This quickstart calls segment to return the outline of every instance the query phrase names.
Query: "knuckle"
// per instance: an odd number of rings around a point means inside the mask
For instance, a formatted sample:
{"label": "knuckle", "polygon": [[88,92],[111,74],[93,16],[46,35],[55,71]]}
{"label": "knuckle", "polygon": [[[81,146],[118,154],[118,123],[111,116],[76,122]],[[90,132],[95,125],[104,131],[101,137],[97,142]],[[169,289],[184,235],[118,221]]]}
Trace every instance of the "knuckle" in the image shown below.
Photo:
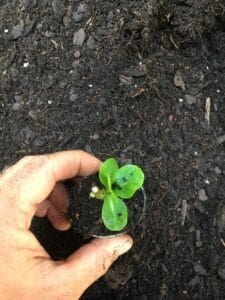
{"label": "knuckle", "polygon": [[24,157],[19,161],[25,165],[28,164],[39,166],[43,166],[44,165],[48,162],[49,158],[49,156],[47,155],[29,155]]}
{"label": "knuckle", "polygon": [[25,156],[19,160],[19,163],[24,163],[24,164],[29,162],[29,161],[33,160],[34,156],[32,155],[27,155]]}

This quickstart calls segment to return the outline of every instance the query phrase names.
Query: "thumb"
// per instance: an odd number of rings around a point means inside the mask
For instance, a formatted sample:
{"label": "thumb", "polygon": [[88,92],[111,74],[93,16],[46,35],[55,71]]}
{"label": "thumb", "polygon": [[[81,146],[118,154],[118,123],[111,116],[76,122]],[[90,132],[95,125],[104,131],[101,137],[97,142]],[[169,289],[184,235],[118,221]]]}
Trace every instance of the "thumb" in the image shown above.
{"label": "thumb", "polygon": [[73,254],[62,264],[57,267],[59,272],[57,277],[65,283],[64,288],[71,292],[79,298],[87,288],[98,279],[105,274],[113,262],[121,255],[127,252],[131,248],[133,243],[132,238],[128,235],[116,236],[118,237],[108,238],[95,239],[88,244],[84,245],[77,251]]}

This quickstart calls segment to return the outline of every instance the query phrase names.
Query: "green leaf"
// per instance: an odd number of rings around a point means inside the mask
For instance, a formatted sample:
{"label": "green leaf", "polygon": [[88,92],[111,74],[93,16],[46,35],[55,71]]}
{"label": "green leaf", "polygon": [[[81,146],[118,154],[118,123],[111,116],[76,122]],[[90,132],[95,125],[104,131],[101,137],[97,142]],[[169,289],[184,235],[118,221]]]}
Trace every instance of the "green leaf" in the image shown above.
{"label": "green leaf", "polygon": [[118,164],[116,160],[112,158],[108,158],[110,159],[105,160],[101,166],[100,168],[99,175],[99,179],[102,184],[108,189],[111,190],[112,180],[113,182],[114,174],[117,172],[118,168]]}
{"label": "green leaf", "polygon": [[122,199],[121,199],[115,195],[110,193],[106,194],[105,193],[104,201],[102,209],[102,219],[105,226],[107,228],[112,231],[119,231],[123,229],[126,226],[128,217],[127,207],[126,206]]}
{"label": "green leaf", "polygon": [[124,199],[128,199],[132,197],[137,190],[143,185],[144,179],[144,174],[143,172],[138,166],[134,165],[126,165],[122,167],[115,173],[115,176],[113,182],[116,186],[113,190],[117,196],[118,196]]}

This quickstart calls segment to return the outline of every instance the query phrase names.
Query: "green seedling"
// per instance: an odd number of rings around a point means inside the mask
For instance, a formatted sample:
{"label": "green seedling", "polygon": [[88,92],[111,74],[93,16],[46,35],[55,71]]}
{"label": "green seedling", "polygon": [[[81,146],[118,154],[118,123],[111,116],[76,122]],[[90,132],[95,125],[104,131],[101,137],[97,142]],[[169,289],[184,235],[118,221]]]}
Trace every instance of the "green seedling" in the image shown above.
{"label": "green seedling", "polygon": [[102,190],[97,187],[92,187],[92,190],[90,194],[90,197],[99,199],[103,201],[102,212],[102,219],[104,224],[106,228],[112,231],[119,231],[123,229],[127,224],[128,218],[128,210],[126,205],[122,199],[130,199],[134,195],[136,191],[142,187],[144,180],[144,174],[142,170],[137,166],[132,164],[128,164],[119,168],[117,161],[113,158],[109,158],[102,164],[99,173],[99,179],[104,187]]}

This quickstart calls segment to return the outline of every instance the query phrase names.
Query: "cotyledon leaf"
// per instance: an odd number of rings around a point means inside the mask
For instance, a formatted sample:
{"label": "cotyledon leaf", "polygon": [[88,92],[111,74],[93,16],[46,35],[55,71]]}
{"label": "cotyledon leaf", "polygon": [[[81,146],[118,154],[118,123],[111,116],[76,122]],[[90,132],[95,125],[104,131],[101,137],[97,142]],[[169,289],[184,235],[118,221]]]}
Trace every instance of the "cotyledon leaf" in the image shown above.
{"label": "cotyledon leaf", "polygon": [[137,190],[143,185],[144,181],[144,174],[142,170],[138,166],[130,164],[131,165],[126,165],[120,168],[114,175],[113,184],[116,186],[113,190],[117,196],[118,196],[124,199],[128,199],[132,197]]}
{"label": "cotyledon leaf", "polygon": [[103,164],[101,165],[99,173],[99,179],[102,184],[108,189],[111,190],[112,180],[113,182],[114,174],[117,172],[118,168],[118,164],[116,160],[112,158],[108,158],[110,159],[105,160]]}
{"label": "cotyledon leaf", "polygon": [[127,210],[127,206],[125,204],[122,199],[121,199],[115,195],[110,193],[106,194],[105,193],[104,201],[102,209],[102,216],[103,222],[106,227],[107,228],[112,231],[119,231],[123,229],[127,224],[128,214]]}

